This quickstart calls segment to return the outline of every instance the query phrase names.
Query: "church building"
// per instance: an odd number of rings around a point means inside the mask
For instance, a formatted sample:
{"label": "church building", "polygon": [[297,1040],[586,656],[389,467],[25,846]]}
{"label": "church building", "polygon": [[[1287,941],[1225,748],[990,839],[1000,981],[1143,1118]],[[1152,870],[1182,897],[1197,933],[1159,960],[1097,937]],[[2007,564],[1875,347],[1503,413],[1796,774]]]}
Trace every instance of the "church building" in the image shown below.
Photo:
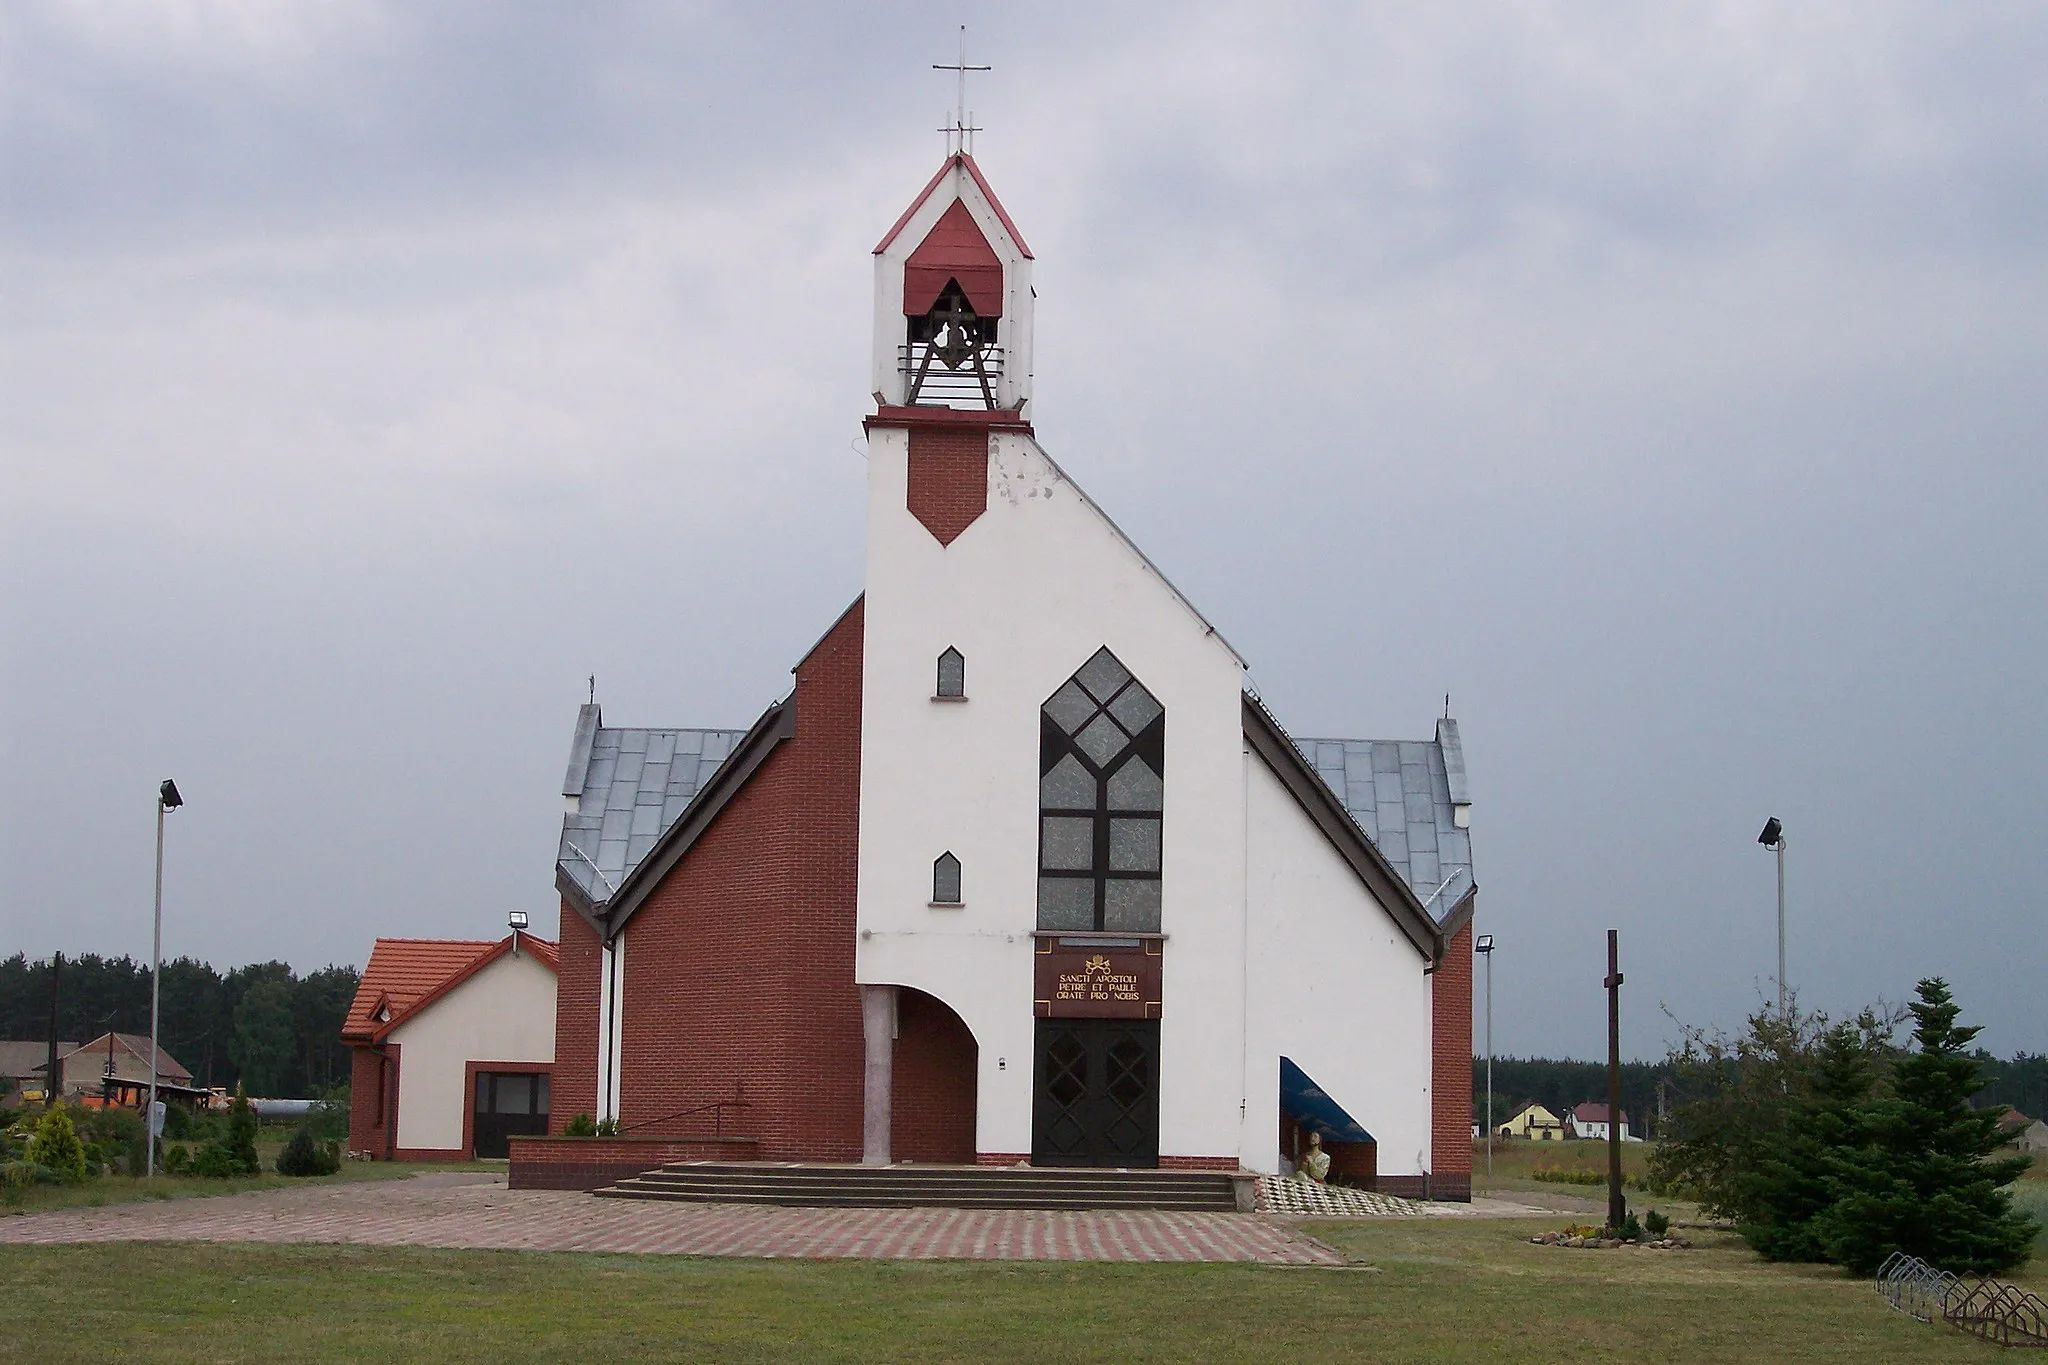
{"label": "church building", "polygon": [[953,153],[876,245],[864,589],[795,665],[793,689],[745,728],[618,728],[583,706],[572,741],[555,880],[562,898],[550,1128],[584,1114],[634,1136],[745,1135],[759,1160],[1284,1171],[1317,1133],[1341,1176],[1400,1195],[1470,1197],[1473,871],[1464,762],[1456,721],[1441,719],[1426,740],[1295,738],[1247,687],[1245,660],[1034,438],[1032,254],[970,154]]}

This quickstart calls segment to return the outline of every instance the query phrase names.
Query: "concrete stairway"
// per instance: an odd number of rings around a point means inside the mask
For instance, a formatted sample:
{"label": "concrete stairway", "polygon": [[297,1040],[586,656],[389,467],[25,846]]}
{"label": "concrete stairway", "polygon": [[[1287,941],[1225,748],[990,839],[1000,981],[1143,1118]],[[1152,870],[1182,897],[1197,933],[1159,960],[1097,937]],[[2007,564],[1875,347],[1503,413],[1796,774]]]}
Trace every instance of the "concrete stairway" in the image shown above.
{"label": "concrete stairway", "polygon": [[1252,1177],[1224,1173],[1086,1168],[997,1168],[905,1165],[882,1167],[764,1163],[677,1162],[594,1191],[598,1197],[821,1207],[920,1207],[1059,1210],[1130,1209],[1225,1212],[1251,1207]]}

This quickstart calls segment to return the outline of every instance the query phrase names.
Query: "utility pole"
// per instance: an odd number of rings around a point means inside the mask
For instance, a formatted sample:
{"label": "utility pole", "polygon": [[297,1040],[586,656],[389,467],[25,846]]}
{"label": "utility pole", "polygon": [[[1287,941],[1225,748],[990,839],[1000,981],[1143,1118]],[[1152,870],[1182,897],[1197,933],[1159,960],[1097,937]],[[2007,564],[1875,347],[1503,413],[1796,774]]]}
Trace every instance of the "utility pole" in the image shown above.
{"label": "utility pole", "polygon": [[1608,1103],[1609,1189],[1608,1231],[1615,1235],[1628,1217],[1623,1192],[1620,1135],[1620,1005],[1619,990],[1624,980],[1618,966],[1618,930],[1610,929],[1607,933],[1608,974],[1604,982],[1608,995],[1609,1047]]}

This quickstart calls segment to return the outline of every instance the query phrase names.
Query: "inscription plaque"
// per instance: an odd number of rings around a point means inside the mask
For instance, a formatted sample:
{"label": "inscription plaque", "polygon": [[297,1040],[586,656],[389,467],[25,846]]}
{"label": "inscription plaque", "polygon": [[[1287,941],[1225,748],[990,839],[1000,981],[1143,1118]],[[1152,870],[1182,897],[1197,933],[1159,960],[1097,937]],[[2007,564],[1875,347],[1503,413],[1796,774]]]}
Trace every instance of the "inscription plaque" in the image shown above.
{"label": "inscription plaque", "polygon": [[1037,1017],[1158,1019],[1161,1015],[1162,939],[1041,933],[1036,940],[1034,1010]]}

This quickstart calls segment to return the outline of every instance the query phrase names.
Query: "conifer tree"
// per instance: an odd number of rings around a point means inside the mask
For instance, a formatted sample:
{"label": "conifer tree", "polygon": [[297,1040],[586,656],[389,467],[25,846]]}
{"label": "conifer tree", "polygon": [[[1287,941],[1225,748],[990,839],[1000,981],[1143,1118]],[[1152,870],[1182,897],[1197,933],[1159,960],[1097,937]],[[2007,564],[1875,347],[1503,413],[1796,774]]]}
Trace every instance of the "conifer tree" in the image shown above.
{"label": "conifer tree", "polygon": [[250,1175],[260,1174],[261,1168],[255,1145],[257,1119],[240,1083],[230,1106],[227,1145],[228,1150],[243,1173]]}
{"label": "conifer tree", "polygon": [[87,1175],[87,1163],[83,1144],[64,1104],[60,1101],[50,1105],[38,1122],[26,1149],[26,1159],[73,1181],[83,1181]]}
{"label": "conifer tree", "polygon": [[1766,1260],[1824,1262],[1830,1256],[1815,1232],[1814,1221],[1835,1202],[1830,1182],[1842,1153],[1868,1142],[1870,1119],[1868,1107],[1876,1081],[1876,1067],[1864,1034],[1848,1023],[1827,1030],[1817,1045],[1811,1092],[1798,1103],[1786,1127],[1761,1140],[1754,1169],[1747,1176],[1743,1206],[1751,1212],[1740,1228],[1741,1234]]}
{"label": "conifer tree", "polygon": [[1893,1251],[1906,1251],[1950,1272],[1995,1273],[2027,1260],[2036,1226],[2032,1218],[2014,1211],[2009,1186],[2030,1163],[2026,1156],[1996,1157],[2002,1141],[1996,1109],[1972,1110],[1967,1098],[1981,1087],[1981,1064],[1968,1050],[1980,1029],[1955,1025],[1959,1010],[1942,978],[1919,981],[1917,1002],[1910,1007],[1915,1023],[1915,1050],[1895,1065],[1892,1094],[1868,1106],[1868,1141],[1835,1149],[1830,1184],[1837,1201],[1811,1223],[1813,1236],[1831,1260],[1860,1273],[1871,1273]]}

